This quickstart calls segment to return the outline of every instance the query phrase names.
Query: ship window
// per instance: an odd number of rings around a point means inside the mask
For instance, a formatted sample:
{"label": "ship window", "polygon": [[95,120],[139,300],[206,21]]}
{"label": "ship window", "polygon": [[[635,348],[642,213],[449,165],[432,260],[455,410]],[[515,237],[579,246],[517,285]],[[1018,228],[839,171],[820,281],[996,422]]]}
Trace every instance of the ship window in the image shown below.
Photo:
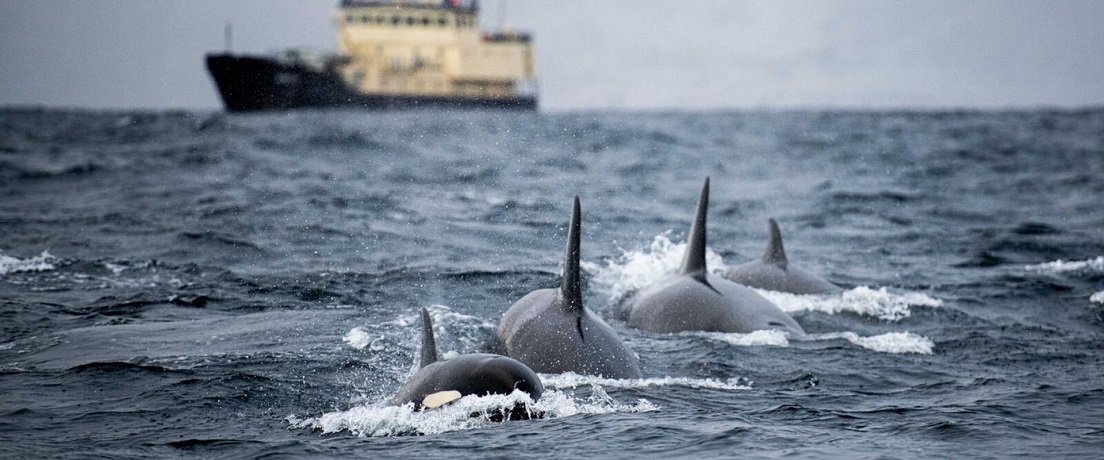
{"label": "ship window", "polygon": [[429,18],[427,17],[422,17],[421,21],[422,25],[426,26],[430,25],[431,22]]}
{"label": "ship window", "polygon": [[375,17],[375,21],[377,24],[381,24],[381,25],[385,23],[385,17],[381,15]]}
{"label": "ship window", "polygon": [[346,18],[346,23],[350,23],[354,22],[354,16],[352,15],[347,15]]}
{"label": "ship window", "polygon": [[442,27],[446,27],[448,23],[447,19],[444,17],[439,17],[437,21],[439,26]]}
{"label": "ship window", "polygon": [[416,21],[414,17],[408,16],[407,18],[406,16],[406,21],[407,25],[412,26],[414,25]]}
{"label": "ship window", "polygon": [[361,16],[361,22],[366,24],[370,23],[370,19],[369,16],[365,15],[363,16]]}
{"label": "ship window", "polygon": [[400,23],[401,19],[399,16],[392,16],[391,21],[392,25],[397,25]]}

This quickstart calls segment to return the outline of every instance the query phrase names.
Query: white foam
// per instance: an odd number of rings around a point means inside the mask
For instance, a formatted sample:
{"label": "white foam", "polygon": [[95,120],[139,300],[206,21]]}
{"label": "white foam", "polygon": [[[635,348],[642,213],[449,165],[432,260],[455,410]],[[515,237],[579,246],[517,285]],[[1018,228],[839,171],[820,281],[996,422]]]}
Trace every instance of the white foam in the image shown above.
{"label": "white foam", "polygon": [[933,340],[908,332],[894,332],[868,337],[861,337],[853,332],[841,332],[812,335],[808,338],[815,340],[823,340],[844,339],[863,348],[884,353],[905,353],[932,354],[934,346]]}
{"label": "white foam", "polygon": [[372,339],[370,335],[362,329],[358,327],[354,327],[343,337],[343,341],[351,347],[358,350],[362,350],[372,343]]}
{"label": "white foam", "polygon": [[831,314],[850,312],[878,318],[889,321],[897,321],[911,315],[911,306],[939,307],[943,304],[942,300],[931,297],[921,293],[909,292],[899,294],[890,292],[883,287],[876,290],[866,286],[860,286],[839,294],[823,295],[798,295],[772,291],[756,290],[762,295],[786,312],[806,311],[816,311]]}
{"label": "white foam", "polygon": [[618,388],[637,388],[678,386],[682,387],[727,390],[751,390],[750,382],[741,378],[734,378],[723,380],[708,378],[666,377],[635,379],[612,379],[594,376],[576,374],[570,372],[562,374],[541,374],[542,382],[547,389],[575,389],[581,386],[602,386]]}
{"label": "white foam", "polygon": [[491,426],[502,422],[492,421],[492,416],[521,405],[532,416],[542,418],[558,418],[580,414],[625,413],[657,411],[659,407],[641,398],[634,404],[617,404],[598,387],[586,401],[577,401],[562,392],[547,389],[538,401],[533,402],[527,393],[516,390],[509,395],[467,396],[440,408],[428,410],[415,410],[413,404],[398,406],[369,405],[354,407],[348,410],[327,413],[317,417],[303,419],[293,414],[286,419],[292,427],[318,430],[324,433],[335,433],[345,431],[363,437],[433,434]]}
{"label": "white foam", "polygon": [[1104,291],[1100,291],[1090,296],[1090,301],[1093,302],[1097,303],[1104,304]]}
{"label": "white foam", "polygon": [[[794,340],[808,341],[845,339],[854,344],[869,350],[886,353],[910,353],[931,354],[934,344],[930,339],[907,332],[894,332],[868,337],[862,337],[853,332],[841,332],[837,333],[811,334]],[[790,345],[790,339],[785,332],[777,330],[763,330],[745,334],[738,333],[694,332],[688,334],[699,336],[737,346],[773,346],[786,347]]]}
{"label": "white foam", "polygon": [[711,339],[720,341],[737,346],[775,346],[784,347],[789,346],[789,341],[785,332],[780,330],[760,330],[747,333],[696,332],[691,334],[699,335]]}
{"label": "white foam", "polygon": [[[650,246],[640,250],[629,251],[621,250],[623,254],[614,260],[608,261],[603,265],[591,262],[582,262],[581,267],[591,275],[596,288],[607,293],[611,300],[619,299],[626,293],[646,287],[677,271],[681,265],[686,247],[686,243],[673,243],[669,238],[671,231],[655,236]],[[712,273],[721,274],[727,269],[720,255],[707,248],[706,254],[707,265]]]}
{"label": "white foam", "polygon": [[112,271],[113,275],[118,275],[122,272],[128,267],[116,264],[109,262],[102,262],[102,265],[106,268]]}
{"label": "white foam", "polygon": [[1033,265],[1028,265],[1023,268],[1029,271],[1059,273],[1092,270],[1090,271],[1104,272],[1104,256],[1099,256],[1094,259],[1083,260],[1079,261],[1065,261],[1061,260]]}
{"label": "white foam", "polygon": [[56,269],[54,263],[57,259],[46,250],[42,252],[39,256],[23,259],[4,255],[0,250],[0,275],[6,275],[11,273],[30,272],[40,272]]}

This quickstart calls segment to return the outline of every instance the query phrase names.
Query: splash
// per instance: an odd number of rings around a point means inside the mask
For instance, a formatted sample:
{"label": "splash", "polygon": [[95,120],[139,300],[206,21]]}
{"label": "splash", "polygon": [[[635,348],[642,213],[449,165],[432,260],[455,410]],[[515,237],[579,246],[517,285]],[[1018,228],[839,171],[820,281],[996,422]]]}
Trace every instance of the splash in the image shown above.
{"label": "splash", "polygon": [[[487,340],[494,335],[496,325],[480,318],[455,312],[445,305],[431,305],[426,307],[432,319],[435,336],[443,357],[479,351]],[[406,342],[403,338],[413,334],[420,337],[420,315],[413,311],[401,315],[393,320],[353,328],[341,338],[346,345],[358,350],[383,351],[397,345],[406,348],[410,347],[409,343],[420,343],[418,340]]]}
{"label": "splash", "polygon": [[1099,291],[1101,292],[1097,292],[1090,296],[1090,301],[1093,302],[1097,303],[1104,304],[1104,291]]}
{"label": "splash", "polygon": [[46,250],[42,252],[39,256],[25,259],[21,259],[5,255],[0,250],[0,275],[6,275],[11,273],[30,272],[40,272],[56,269],[54,263],[57,259]]}
{"label": "splash", "polygon": [[541,379],[546,389],[575,389],[581,386],[601,386],[617,388],[679,387],[714,389],[721,390],[751,390],[750,381],[742,378],[734,378],[723,380],[708,378],[666,377],[635,379],[612,379],[594,376],[576,374],[571,372],[562,374],[541,374]]}
{"label": "splash", "polygon": [[878,352],[898,354],[904,353],[933,354],[934,342],[928,338],[907,332],[894,332],[868,337],[861,337],[853,332],[818,334],[811,337],[816,340],[825,340],[844,339],[863,348]]}
{"label": "splash", "polygon": [[358,327],[356,327],[351,330],[343,337],[343,341],[351,347],[358,350],[362,350],[367,347],[372,343],[372,339],[370,335],[362,329]]}
{"label": "splash", "polygon": [[386,406],[372,405],[355,407],[345,411],[330,412],[317,417],[304,419],[292,414],[285,419],[294,428],[317,430],[326,433],[348,432],[354,435],[365,437],[419,435],[427,435],[488,427],[503,423],[503,414],[524,411],[524,418],[559,418],[582,414],[626,413],[658,411],[658,407],[644,399],[638,399],[635,404],[621,404],[614,401],[599,387],[595,387],[588,399],[579,401],[559,391],[546,391],[539,400],[534,402],[527,393],[516,390],[508,395],[466,396],[449,405],[433,410],[416,410],[412,403],[401,406]]}
{"label": "splash", "polygon": [[[670,231],[655,236],[649,247],[636,251],[626,251],[622,248],[622,255],[614,260],[608,261],[603,265],[591,262],[582,262],[581,267],[591,275],[596,289],[606,293],[611,301],[619,299],[628,293],[650,285],[675,272],[681,265],[686,247],[686,243],[674,243],[669,239]],[[707,264],[713,274],[721,274],[727,269],[720,255],[707,248],[706,252]]]}
{"label": "splash", "polygon": [[860,286],[853,289],[845,291],[838,295],[800,295],[762,290],[756,290],[762,295],[786,312],[809,311],[816,311],[831,314],[846,312],[875,317],[888,321],[896,321],[911,316],[910,306],[919,306],[936,308],[942,306],[943,301],[921,293],[909,292],[901,294],[891,293],[884,287],[876,290],[866,286]]}
{"label": "splash", "polygon": [[1060,273],[1084,271],[1091,271],[1104,272],[1104,256],[1099,256],[1094,259],[1083,260],[1079,261],[1068,261],[1058,260],[1051,262],[1025,266],[1024,269],[1029,271],[1042,272]]}

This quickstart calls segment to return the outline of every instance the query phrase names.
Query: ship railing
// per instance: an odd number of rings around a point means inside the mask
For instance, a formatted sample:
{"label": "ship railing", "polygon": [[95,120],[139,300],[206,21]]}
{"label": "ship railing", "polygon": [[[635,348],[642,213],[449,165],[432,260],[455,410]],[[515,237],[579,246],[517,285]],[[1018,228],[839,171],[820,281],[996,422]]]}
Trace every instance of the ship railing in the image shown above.
{"label": "ship railing", "polygon": [[443,9],[474,13],[479,11],[479,4],[478,0],[456,0],[454,1],[446,0],[355,0],[342,0],[340,8],[370,7],[378,7],[383,6],[413,8],[434,9]]}
{"label": "ship railing", "polygon": [[529,33],[510,31],[498,31],[494,32],[483,32],[482,37],[483,41],[488,42],[512,42],[529,43],[532,39]]}

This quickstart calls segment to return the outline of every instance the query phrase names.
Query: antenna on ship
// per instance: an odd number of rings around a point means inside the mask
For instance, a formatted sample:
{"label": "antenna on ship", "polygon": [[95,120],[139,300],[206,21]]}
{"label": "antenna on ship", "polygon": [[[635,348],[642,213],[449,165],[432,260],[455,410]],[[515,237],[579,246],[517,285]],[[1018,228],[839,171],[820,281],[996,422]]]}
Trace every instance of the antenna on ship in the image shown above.
{"label": "antenna on ship", "polygon": [[224,44],[227,54],[232,54],[232,38],[233,32],[232,23],[227,22],[224,28]]}

